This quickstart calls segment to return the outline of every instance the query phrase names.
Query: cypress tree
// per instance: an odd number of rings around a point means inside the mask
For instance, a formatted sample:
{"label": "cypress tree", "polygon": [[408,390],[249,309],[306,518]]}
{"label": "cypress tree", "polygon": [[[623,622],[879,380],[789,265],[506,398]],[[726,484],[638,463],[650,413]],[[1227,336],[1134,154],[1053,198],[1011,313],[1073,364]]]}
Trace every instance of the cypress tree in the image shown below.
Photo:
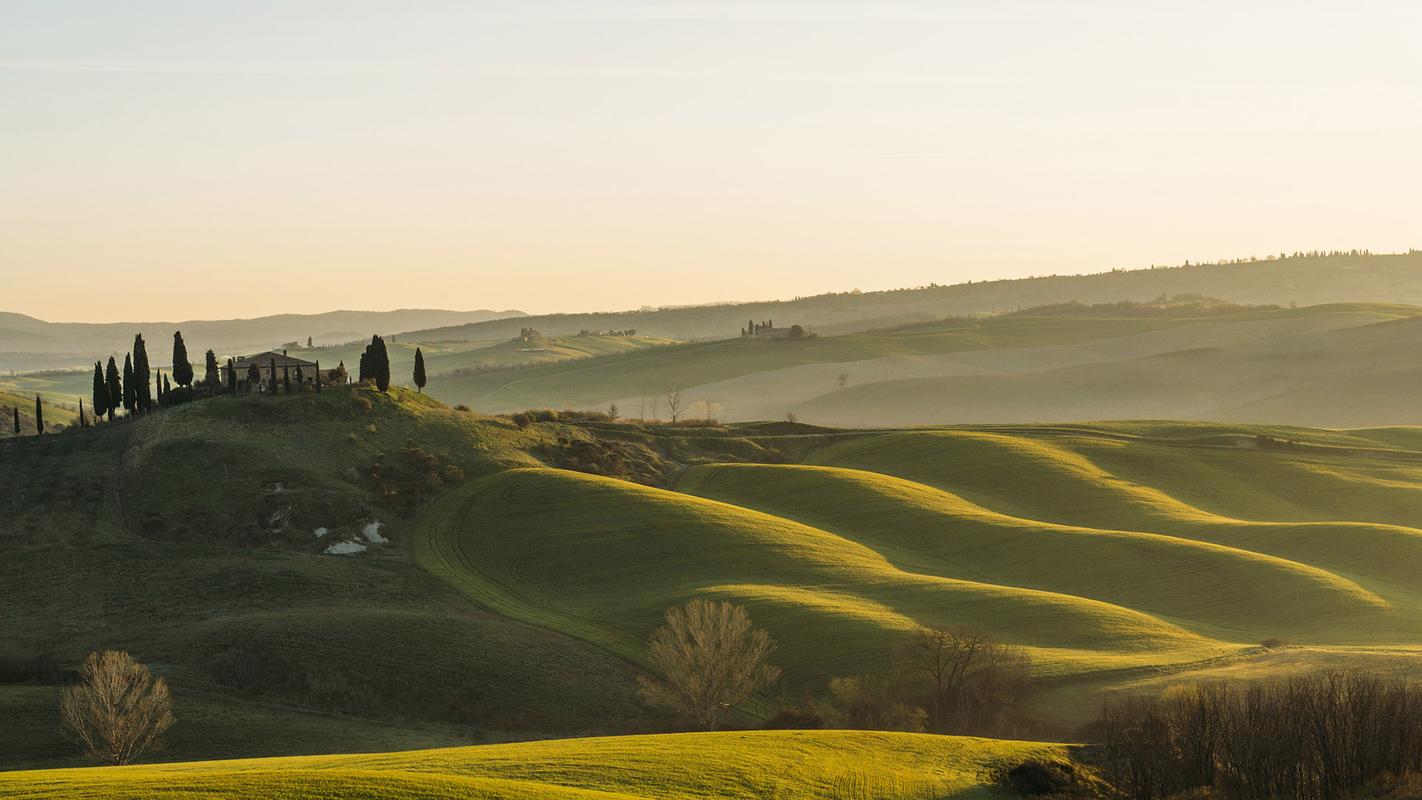
{"label": "cypress tree", "polygon": [[204,381],[210,391],[214,393],[220,388],[221,384],[219,365],[217,359],[213,350],[209,349],[205,355],[205,376]]}
{"label": "cypress tree", "polygon": [[276,362],[274,356],[270,360],[270,373],[269,390],[271,394],[275,394],[277,390],[277,377]]}
{"label": "cypress tree", "polygon": [[101,362],[96,361],[92,383],[92,393],[91,402],[96,423],[108,410],[108,390]]}
{"label": "cypress tree", "polygon": [[290,364],[288,363],[283,366],[283,389],[284,393],[289,394],[291,393],[291,387]]}
{"label": "cypress tree", "polygon": [[119,371],[115,360],[112,355],[108,361],[105,380],[107,394],[106,413],[108,421],[112,422],[118,409],[123,403],[123,389]]}
{"label": "cypress tree", "polygon": [[43,415],[43,409],[40,396],[37,393],[35,403],[35,422],[37,435],[42,435],[45,431],[45,427]]}
{"label": "cypress tree", "polygon": [[249,366],[246,378],[248,384],[247,391],[250,392],[260,384],[261,378],[260,370],[254,361]]}
{"label": "cypress tree", "polygon": [[79,400],[79,423],[81,428],[88,428],[87,420],[84,411],[82,396]]}
{"label": "cypress tree", "polygon": [[161,406],[165,401],[165,397],[163,391],[163,375],[159,369],[155,373],[155,378],[154,383],[157,391],[155,391],[157,404]]}
{"label": "cypress tree", "polygon": [[122,396],[122,405],[126,412],[131,415],[135,411],[137,400],[134,372],[131,355],[126,353],[123,371]]}
{"label": "cypress tree", "polygon": [[18,406],[13,406],[13,435],[17,438],[20,434],[20,416],[18,410]]}
{"label": "cypress tree", "polygon": [[190,387],[193,380],[194,374],[183,338],[180,331],[175,331],[173,345],[172,377],[181,387]]}
{"label": "cypress tree", "polygon": [[167,376],[162,376],[162,391],[164,402],[166,402],[171,393],[172,389]]}
{"label": "cypress tree", "polygon": [[146,345],[140,333],[135,338],[133,357],[133,368],[135,383],[135,403],[137,410],[145,413],[150,410],[153,400],[152,376],[149,359],[146,349]]}
{"label": "cypress tree", "polygon": [[227,365],[228,378],[227,382],[228,386],[228,392],[235,395],[237,387],[237,380],[235,360],[229,358]]}
{"label": "cypress tree", "polygon": [[315,391],[319,394],[322,390],[322,376],[318,359],[315,363]]}
{"label": "cypress tree", "polygon": [[390,383],[390,370],[388,352],[383,338],[375,334],[369,347],[369,361],[367,368],[379,391],[384,392],[388,391]]}
{"label": "cypress tree", "polygon": [[420,394],[427,383],[425,365],[421,349],[417,347],[414,366],[413,379]]}

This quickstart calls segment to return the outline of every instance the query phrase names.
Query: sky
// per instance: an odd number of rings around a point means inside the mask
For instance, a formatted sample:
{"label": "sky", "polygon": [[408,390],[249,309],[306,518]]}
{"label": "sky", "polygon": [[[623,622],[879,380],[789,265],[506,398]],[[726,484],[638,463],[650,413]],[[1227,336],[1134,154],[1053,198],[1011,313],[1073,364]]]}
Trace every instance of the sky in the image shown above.
{"label": "sky", "polygon": [[1059,0],[734,0],[302,2],[0,0],[0,308],[58,321],[219,318],[351,308],[489,308],[549,312],[772,298],[1042,274],[1064,274],[1311,249],[1407,250],[1422,243],[1422,2]]}

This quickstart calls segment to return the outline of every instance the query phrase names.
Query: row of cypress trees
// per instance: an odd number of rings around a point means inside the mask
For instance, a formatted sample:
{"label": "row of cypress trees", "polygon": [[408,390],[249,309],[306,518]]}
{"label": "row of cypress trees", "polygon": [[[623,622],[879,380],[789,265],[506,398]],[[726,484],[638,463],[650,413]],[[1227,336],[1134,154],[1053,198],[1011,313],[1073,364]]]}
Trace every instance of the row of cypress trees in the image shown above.
{"label": "row of cypress trees", "polygon": [[130,413],[146,413],[152,410],[154,403],[151,374],[145,342],[140,334],[135,336],[133,350],[125,356],[121,374],[114,356],[109,358],[107,368],[100,362],[95,362],[91,399],[95,419],[106,416],[110,422],[114,419],[116,411],[121,408]]}
{"label": "row of cypress trees", "polygon": [[[95,361],[92,384],[91,399],[93,416],[113,421],[120,408],[131,415],[151,412],[155,402],[153,386],[156,382],[156,401],[161,405],[169,400],[175,384],[183,390],[192,390],[195,375],[181,331],[174,331],[171,375],[165,377],[159,370],[154,381],[143,336],[136,334],[132,351],[125,356],[121,371],[114,356],[109,357],[106,367],[102,361]],[[388,391],[391,379],[389,356],[383,336],[374,335],[360,358],[358,381],[373,381],[381,392]],[[208,348],[204,360],[204,384],[214,390],[221,386],[225,368],[227,391],[237,391],[236,361],[228,359],[226,366],[220,366],[214,351]],[[413,381],[421,392],[428,383],[422,349],[416,348]],[[274,358],[270,367],[270,385],[274,393],[280,384],[288,394],[291,390],[291,373],[286,367],[279,382]],[[245,378],[252,383],[260,382],[262,375],[259,367],[252,363]],[[298,365],[296,380],[299,385],[305,379]],[[319,394],[321,384],[318,363],[316,389]],[[86,424],[81,401],[80,424]],[[15,412],[18,433],[18,408]],[[37,395],[37,419],[40,400]]]}

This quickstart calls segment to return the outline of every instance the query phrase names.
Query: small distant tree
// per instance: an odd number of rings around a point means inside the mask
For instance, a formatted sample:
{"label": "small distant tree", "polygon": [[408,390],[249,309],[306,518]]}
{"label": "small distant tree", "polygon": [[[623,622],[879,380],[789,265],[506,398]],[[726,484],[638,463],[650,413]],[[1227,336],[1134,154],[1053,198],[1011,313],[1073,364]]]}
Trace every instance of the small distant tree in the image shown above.
{"label": "small distant tree", "polygon": [[108,411],[108,391],[101,361],[96,361],[92,380],[91,403],[96,422],[101,417]]}
{"label": "small distant tree", "polygon": [[620,412],[617,403],[610,403],[608,410],[608,415],[611,420],[615,421],[619,418]]}
{"label": "small distant tree", "polygon": [[261,375],[258,367],[253,361],[249,366],[246,378],[248,385],[248,391],[255,389],[261,383]]}
{"label": "small distant tree", "polygon": [[843,389],[849,384],[850,377],[848,373],[840,373],[837,377],[838,388]]}
{"label": "small distant tree", "polygon": [[37,394],[35,401],[35,421],[36,431],[38,435],[42,435],[45,431],[45,425],[43,415],[43,408],[40,395]]}
{"label": "small distant tree", "polygon": [[426,384],[426,373],[424,360],[421,348],[417,347],[415,355],[413,374],[413,380],[419,392],[421,393]]}
{"label": "small distant tree", "polygon": [[61,727],[65,734],[91,758],[106,765],[124,765],[161,743],[161,735],[174,724],[168,685],[124,651],[91,652],[80,669],[78,684],[63,690],[60,707]]}
{"label": "small distant tree", "polygon": [[123,386],[119,371],[114,357],[110,355],[105,374],[105,381],[107,392],[106,412],[108,421],[113,422],[116,412],[123,404]]}
{"label": "small distant tree", "polygon": [[664,389],[663,394],[668,406],[671,422],[675,423],[679,420],[683,405],[683,387],[675,383],[669,383]]}
{"label": "small distant tree", "polygon": [[173,345],[172,375],[180,387],[190,387],[194,377],[194,373],[182,335],[180,331],[175,331]]}
{"label": "small distant tree", "polygon": [[306,347],[309,349],[313,348],[313,338],[309,335],[306,341]]}
{"label": "small distant tree", "polygon": [[215,393],[221,386],[220,367],[214,351],[210,349],[205,352],[205,373],[204,382],[209,389]]}
{"label": "small distant tree", "polygon": [[649,640],[649,658],[662,675],[661,679],[640,678],[642,695],[651,703],[692,715],[705,729],[714,730],[723,712],[747,699],[753,693],[778,679],[780,670],[766,662],[774,649],[774,643],[765,631],[754,628],[746,609],[728,603],[694,599],[683,607],[667,609],[665,624],[653,632]]}

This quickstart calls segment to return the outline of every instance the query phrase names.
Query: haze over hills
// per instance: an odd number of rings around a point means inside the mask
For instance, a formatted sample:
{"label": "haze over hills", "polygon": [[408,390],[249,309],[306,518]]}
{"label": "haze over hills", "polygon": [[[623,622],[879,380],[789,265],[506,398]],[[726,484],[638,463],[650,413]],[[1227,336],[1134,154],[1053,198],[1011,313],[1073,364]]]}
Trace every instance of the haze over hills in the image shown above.
{"label": "haze over hills", "polygon": [[407,339],[432,341],[498,339],[516,335],[521,327],[534,327],[546,335],[564,335],[587,329],[635,329],[639,334],[680,339],[732,338],[750,320],[803,325],[821,334],[838,334],[954,317],[996,313],[1072,301],[1090,304],[1128,300],[1148,301],[1163,295],[1202,295],[1240,304],[1309,305],[1338,302],[1388,302],[1422,304],[1422,250],[1392,255],[1357,254],[1295,257],[1165,268],[1123,269],[1088,275],[1067,275],[986,281],[879,292],[846,292],[770,302],[751,302],[622,312],[534,315],[518,320],[491,321],[409,332]]}
{"label": "haze over hills", "polygon": [[116,323],[48,322],[14,312],[0,312],[0,370],[37,369],[83,366],[99,357],[127,349],[136,333],[144,333],[151,341],[181,329],[189,339],[226,354],[263,350],[291,341],[337,344],[366,338],[375,333],[389,334],[434,325],[461,324],[523,315],[520,311],[403,309],[391,311],[334,311],[317,314],[284,314],[247,319]]}

